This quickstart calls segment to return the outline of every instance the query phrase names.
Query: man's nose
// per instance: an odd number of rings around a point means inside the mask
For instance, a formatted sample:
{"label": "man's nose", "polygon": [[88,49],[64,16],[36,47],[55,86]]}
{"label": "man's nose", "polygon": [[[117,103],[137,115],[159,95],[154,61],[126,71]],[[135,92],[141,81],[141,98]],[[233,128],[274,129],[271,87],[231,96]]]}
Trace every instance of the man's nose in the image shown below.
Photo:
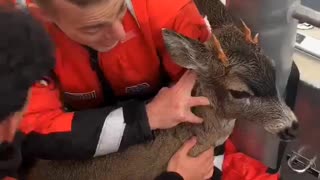
{"label": "man's nose", "polygon": [[124,40],[126,36],[126,33],[123,26],[122,22],[120,20],[115,22],[114,23],[112,26],[112,33],[114,38],[120,41]]}

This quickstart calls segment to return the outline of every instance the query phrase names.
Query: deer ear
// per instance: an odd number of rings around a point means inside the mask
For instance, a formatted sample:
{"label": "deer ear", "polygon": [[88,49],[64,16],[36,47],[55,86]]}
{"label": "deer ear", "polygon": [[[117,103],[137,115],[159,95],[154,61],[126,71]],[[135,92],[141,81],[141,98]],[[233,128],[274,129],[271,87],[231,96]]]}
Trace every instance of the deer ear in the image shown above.
{"label": "deer ear", "polygon": [[200,41],[193,40],[183,35],[177,33],[173,31],[166,29],[162,29],[162,33],[165,45],[169,54],[174,62],[180,66],[197,71],[203,71],[207,70],[207,67],[205,62],[202,57],[209,52],[205,45],[199,42]]}

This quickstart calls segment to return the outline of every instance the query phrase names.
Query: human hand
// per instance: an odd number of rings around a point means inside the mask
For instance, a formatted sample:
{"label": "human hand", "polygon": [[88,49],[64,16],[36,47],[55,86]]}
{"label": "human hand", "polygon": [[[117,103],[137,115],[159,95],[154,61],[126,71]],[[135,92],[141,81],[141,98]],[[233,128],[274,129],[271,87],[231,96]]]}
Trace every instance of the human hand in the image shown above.
{"label": "human hand", "polygon": [[197,157],[192,157],[188,156],[188,153],[196,143],[196,138],[191,138],[193,139],[188,140],[173,156],[170,160],[167,169],[167,171],[171,172],[175,172],[182,176],[184,180],[197,180],[208,179],[212,177],[214,169],[214,162],[213,164],[214,157],[213,148],[211,148],[201,154]]}
{"label": "human hand", "polygon": [[196,74],[190,71],[186,71],[186,72],[176,84],[169,88],[162,88],[157,95],[146,107],[149,122],[151,129],[164,129],[171,128],[183,122],[198,123],[202,123],[202,118],[198,117],[191,112],[191,107],[198,106],[205,106],[210,104],[209,100],[205,97],[192,97],[191,92],[196,81]]}

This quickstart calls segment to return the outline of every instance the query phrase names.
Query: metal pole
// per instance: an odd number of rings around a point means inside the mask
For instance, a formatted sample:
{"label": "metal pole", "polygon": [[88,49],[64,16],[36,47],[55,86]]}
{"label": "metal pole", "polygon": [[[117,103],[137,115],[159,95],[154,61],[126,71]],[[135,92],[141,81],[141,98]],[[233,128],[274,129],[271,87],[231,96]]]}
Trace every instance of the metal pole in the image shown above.
{"label": "metal pole", "polygon": [[303,22],[306,22],[315,26],[320,27],[320,12],[314,10],[308,7],[306,7],[300,4],[296,3],[296,6],[293,6],[293,8],[292,17],[299,20]]}

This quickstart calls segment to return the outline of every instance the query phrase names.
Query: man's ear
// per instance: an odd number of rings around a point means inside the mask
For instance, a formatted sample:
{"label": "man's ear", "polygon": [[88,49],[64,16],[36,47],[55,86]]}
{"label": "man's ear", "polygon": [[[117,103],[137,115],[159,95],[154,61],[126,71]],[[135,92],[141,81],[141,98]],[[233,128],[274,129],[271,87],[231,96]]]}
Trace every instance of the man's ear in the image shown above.
{"label": "man's ear", "polygon": [[166,48],[172,59],[176,64],[185,68],[194,70],[199,72],[200,71],[206,71],[208,68],[208,61],[210,58],[210,52],[206,47],[205,45],[198,41],[189,38],[183,35],[177,33],[173,31],[167,29],[163,29],[162,32],[163,37]]}

